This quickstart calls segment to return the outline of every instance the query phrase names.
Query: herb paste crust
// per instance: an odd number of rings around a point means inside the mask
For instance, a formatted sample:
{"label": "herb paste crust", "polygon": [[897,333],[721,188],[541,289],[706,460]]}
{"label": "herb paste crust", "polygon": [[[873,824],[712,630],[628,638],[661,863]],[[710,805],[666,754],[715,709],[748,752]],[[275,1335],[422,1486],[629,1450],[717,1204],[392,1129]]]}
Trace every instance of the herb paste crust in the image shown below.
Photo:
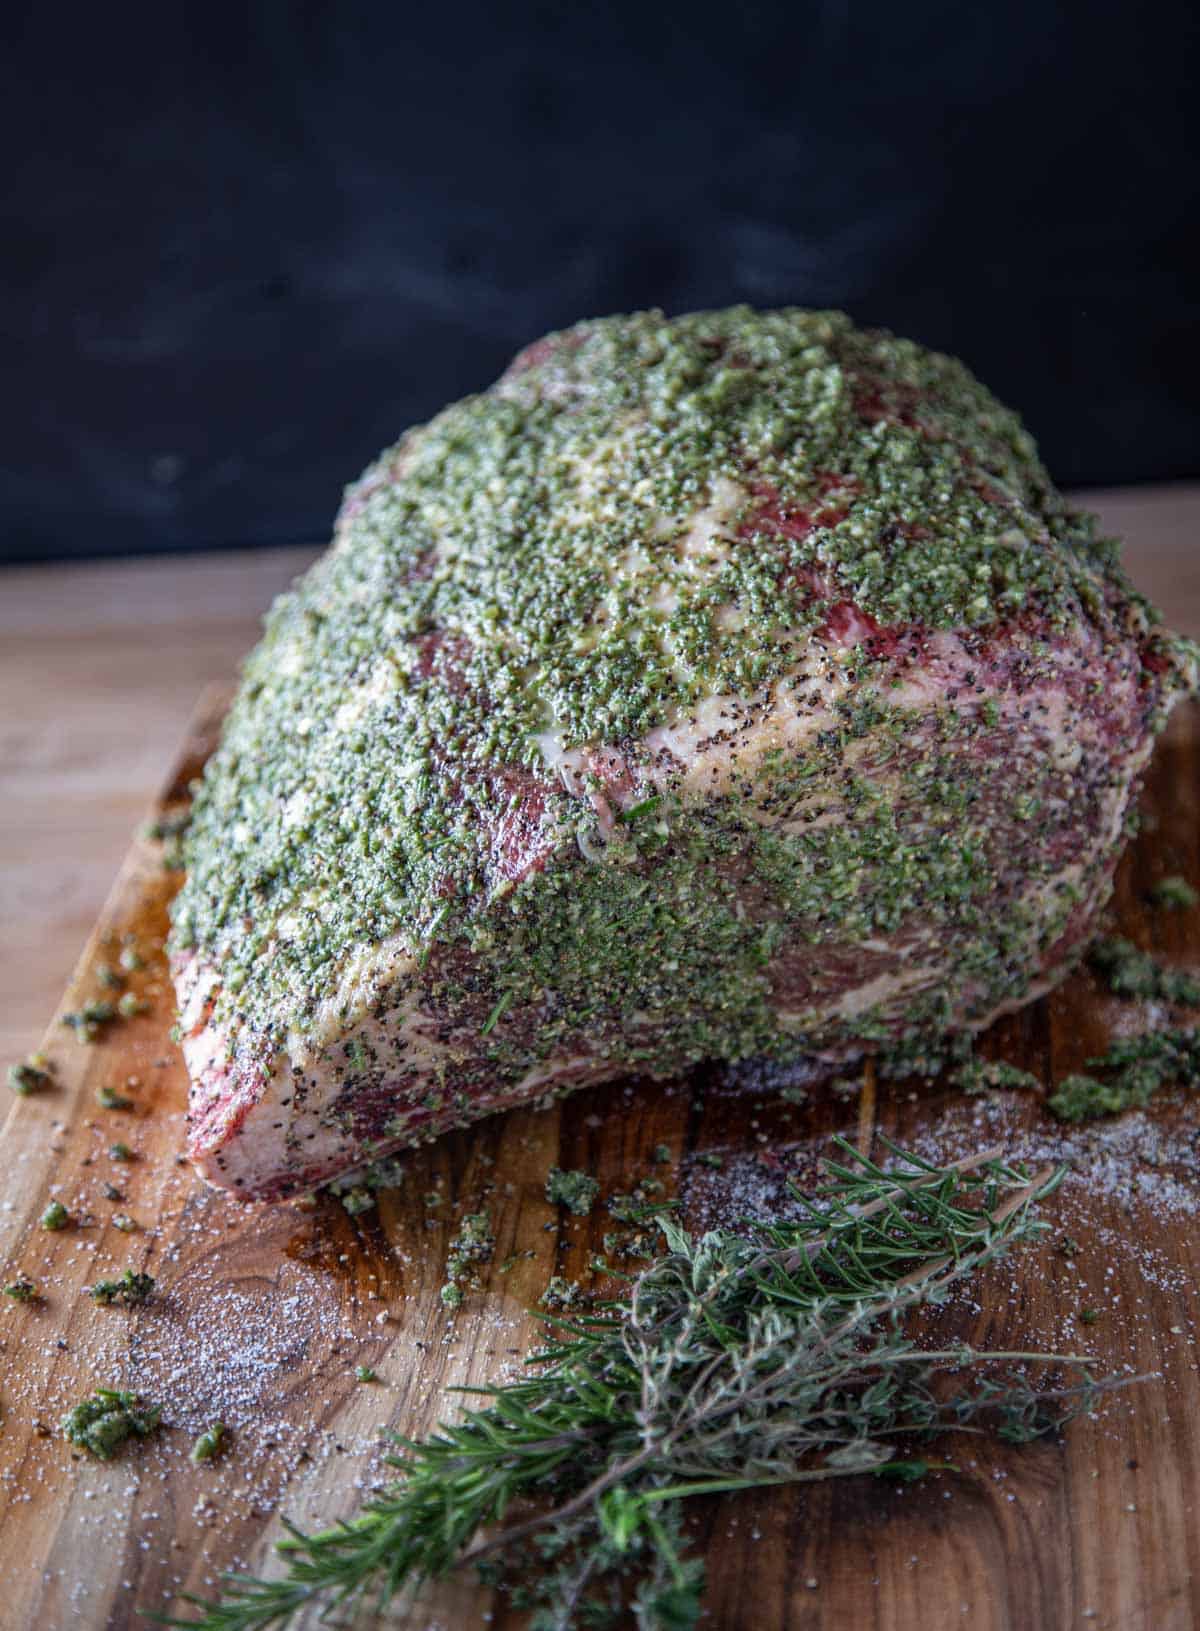
{"label": "herb paste crust", "polygon": [[[558,1085],[630,1068],[671,1071],[701,1057],[792,1056],[944,1025],[972,1025],[1029,994],[1076,954],[1087,920],[1105,894],[1137,772],[1172,699],[1193,675],[1193,651],[1167,633],[1121,573],[1115,545],[1056,494],[1022,425],[955,360],[828,312],[730,310],[669,319],[656,312],[583,323],[529,347],[495,386],[408,432],[346,492],[331,550],[274,606],[196,798],[172,940],[188,1036],[218,1032],[224,1071],[292,1072],[295,1098],[323,1071],[340,1078],[320,1117],[378,1148],[495,1106],[516,1083]],[[201,1122],[220,1098],[211,1046],[198,1067]]]}

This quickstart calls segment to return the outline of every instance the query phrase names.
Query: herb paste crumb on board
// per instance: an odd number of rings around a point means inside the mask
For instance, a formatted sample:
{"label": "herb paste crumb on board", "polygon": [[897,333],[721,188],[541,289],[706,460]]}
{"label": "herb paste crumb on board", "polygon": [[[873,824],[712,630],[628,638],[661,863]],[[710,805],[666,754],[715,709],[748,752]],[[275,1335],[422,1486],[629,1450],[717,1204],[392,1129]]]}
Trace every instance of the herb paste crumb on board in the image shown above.
{"label": "herb paste crumb on board", "polygon": [[827,312],[735,310],[668,319],[655,312],[585,323],[528,348],[496,386],[409,432],[346,493],[332,549],[273,610],[181,839],[188,873],[176,907],[173,952],[193,1088],[191,1154],[206,1176],[251,1198],[277,1199],[496,1108],[628,1071],[673,1073],[700,1059],[835,1057],[950,1029],[973,1029],[1054,982],[1079,955],[1110,882],[1137,778],[1170,704],[1194,678],[1194,650],[1165,632],[1121,572],[1115,546],[1056,494],[1022,425],[955,361]]}

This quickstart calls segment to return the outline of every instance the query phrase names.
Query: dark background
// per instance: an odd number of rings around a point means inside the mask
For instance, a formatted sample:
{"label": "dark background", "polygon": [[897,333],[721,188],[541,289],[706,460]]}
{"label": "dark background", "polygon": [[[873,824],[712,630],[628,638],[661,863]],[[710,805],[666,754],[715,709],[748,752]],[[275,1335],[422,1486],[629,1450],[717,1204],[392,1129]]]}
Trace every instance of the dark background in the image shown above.
{"label": "dark background", "polygon": [[579,317],[658,303],[671,311],[730,303],[835,305],[960,355],[1028,420],[1060,482],[1115,483],[1200,474],[1200,332],[1196,321],[1197,39],[1191,4],[893,3],[747,6],[530,4],[346,5],[251,3],[6,10],[0,104],[7,180],[0,274],[6,456],[0,480],[0,541],[9,559],[320,540],[327,533],[342,485],[407,424],[491,380],[522,342]]}

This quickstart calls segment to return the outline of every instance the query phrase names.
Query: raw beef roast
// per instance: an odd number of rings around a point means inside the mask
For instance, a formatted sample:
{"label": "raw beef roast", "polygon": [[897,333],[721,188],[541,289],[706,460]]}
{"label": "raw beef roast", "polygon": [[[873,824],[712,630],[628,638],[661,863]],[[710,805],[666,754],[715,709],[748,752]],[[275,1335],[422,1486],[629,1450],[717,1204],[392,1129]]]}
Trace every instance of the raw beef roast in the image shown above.
{"label": "raw beef roast", "polygon": [[249,1199],[275,1200],[503,1107],[621,1074],[671,1074],[699,1059],[846,1057],[909,1037],[980,1026],[1054,983],[1078,954],[1108,890],[1137,779],[1169,706],[1194,679],[1193,648],[1167,634],[1121,573],[1115,546],[1055,493],[1021,424],[955,361],[827,312],[734,310],[667,320],[658,312],[586,323],[530,346],[495,386],[406,434],[346,493],[331,549],[273,610],[196,801],[172,955],[192,1085],[189,1154],[205,1177]]}

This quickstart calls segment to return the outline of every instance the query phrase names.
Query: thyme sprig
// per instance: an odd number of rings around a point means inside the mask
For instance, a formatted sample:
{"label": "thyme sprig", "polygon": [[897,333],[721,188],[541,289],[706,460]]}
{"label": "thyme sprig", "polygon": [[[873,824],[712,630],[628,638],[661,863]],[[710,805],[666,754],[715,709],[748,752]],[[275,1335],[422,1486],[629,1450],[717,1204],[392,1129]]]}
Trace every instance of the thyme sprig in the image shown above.
{"label": "thyme sprig", "polygon": [[[190,1597],[201,1617],[167,1622],[218,1631],[256,1631],[285,1625],[306,1606],[382,1608],[408,1589],[470,1564],[532,1614],[535,1631],[604,1624],[630,1609],[644,1631],[680,1631],[697,1623],[704,1580],[703,1561],[687,1555],[682,1504],[691,1496],[873,1473],[912,1479],[929,1466],[910,1452],[942,1429],[990,1431],[1017,1442],[1053,1430],[1090,1405],[1098,1387],[1085,1356],[981,1351],[965,1344],[921,1348],[906,1327],[914,1311],[942,1303],[959,1283],[1010,1248],[1045,1230],[1031,1210],[1062,1178],[1048,1169],[1032,1177],[988,1151],[942,1168],[890,1146],[886,1170],[840,1141],[824,1188],[808,1198],[796,1193],[798,1219],[693,1237],[665,1213],[655,1217],[666,1250],[630,1282],[623,1299],[575,1317],[547,1317],[548,1347],[533,1356],[528,1378],[471,1391],[489,1401],[419,1442],[398,1438],[397,1478],[348,1522],[310,1536],[289,1525],[282,1579],[230,1576],[219,1603]],[[1065,1366],[1074,1376],[1034,1382],[1028,1366]],[[970,1372],[975,1378],[947,1391],[942,1378]]]}

